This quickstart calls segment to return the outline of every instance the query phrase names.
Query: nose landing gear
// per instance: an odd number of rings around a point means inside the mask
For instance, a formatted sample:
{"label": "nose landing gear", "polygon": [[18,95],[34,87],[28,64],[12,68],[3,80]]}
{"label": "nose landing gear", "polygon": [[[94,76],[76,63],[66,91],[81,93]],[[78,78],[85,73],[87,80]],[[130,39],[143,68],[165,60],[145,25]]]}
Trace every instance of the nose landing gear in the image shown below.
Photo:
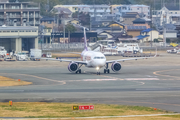
{"label": "nose landing gear", "polygon": [[100,75],[100,72],[97,72],[97,75]]}

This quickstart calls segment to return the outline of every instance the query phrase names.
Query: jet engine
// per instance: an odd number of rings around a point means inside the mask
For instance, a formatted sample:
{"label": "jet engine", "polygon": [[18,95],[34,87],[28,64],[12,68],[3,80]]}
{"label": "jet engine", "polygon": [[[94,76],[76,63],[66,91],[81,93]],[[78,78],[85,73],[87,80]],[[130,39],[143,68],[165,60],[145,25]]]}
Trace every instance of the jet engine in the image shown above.
{"label": "jet engine", "polygon": [[68,70],[73,73],[75,73],[78,69],[78,64],[77,63],[73,63],[73,62],[68,65]]}
{"label": "jet engine", "polygon": [[121,70],[121,64],[117,62],[114,62],[111,67],[111,69],[115,72],[117,72]]}

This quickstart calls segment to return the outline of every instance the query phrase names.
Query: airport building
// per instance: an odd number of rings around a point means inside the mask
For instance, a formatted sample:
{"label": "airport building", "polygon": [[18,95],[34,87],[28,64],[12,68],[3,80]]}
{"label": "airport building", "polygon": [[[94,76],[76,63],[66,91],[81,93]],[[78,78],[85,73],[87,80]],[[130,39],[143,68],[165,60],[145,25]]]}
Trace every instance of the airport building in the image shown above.
{"label": "airport building", "polygon": [[4,48],[6,49],[8,53],[9,52],[15,51],[16,53],[19,52],[26,51],[30,51],[30,49],[34,48],[38,49],[38,29],[37,27],[27,26],[28,27],[20,26],[15,27],[7,26],[3,26],[1,27],[0,28],[0,46],[6,47]]}

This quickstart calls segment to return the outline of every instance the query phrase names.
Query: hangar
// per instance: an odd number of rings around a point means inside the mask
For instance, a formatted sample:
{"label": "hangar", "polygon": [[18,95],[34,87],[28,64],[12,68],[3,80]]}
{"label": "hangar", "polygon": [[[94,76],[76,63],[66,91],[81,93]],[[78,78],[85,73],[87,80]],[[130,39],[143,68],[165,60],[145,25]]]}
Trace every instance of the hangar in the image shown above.
{"label": "hangar", "polygon": [[25,26],[9,27],[11,26],[4,26],[0,27],[0,46],[6,47],[4,48],[8,51],[7,52],[15,51],[17,54],[17,52],[28,51],[33,48],[38,49],[38,29],[37,27]]}

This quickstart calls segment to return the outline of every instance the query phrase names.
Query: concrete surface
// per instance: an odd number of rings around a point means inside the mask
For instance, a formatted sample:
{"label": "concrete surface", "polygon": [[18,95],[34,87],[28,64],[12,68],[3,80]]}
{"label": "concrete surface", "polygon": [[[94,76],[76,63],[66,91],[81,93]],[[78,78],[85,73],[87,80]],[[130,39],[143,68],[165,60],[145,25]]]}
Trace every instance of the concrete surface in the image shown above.
{"label": "concrete surface", "polygon": [[[159,57],[143,60],[122,62],[122,70],[118,73],[113,73],[111,69],[111,74],[103,74],[101,69],[101,75],[96,75],[95,69],[90,69],[82,67],[83,74],[74,74],[69,72],[67,68],[68,63],[61,62],[55,61],[39,61],[5,62],[0,62],[0,76],[10,77],[16,79],[21,79],[25,81],[33,82],[33,85],[26,86],[8,87],[0,87],[0,102],[7,102],[12,99],[15,102],[71,102],[103,103],[112,104],[137,105],[144,106],[153,107],[176,112],[180,112],[180,56],[176,55],[170,55],[164,54]],[[117,59],[122,59],[122,57],[115,56],[111,57],[109,55],[108,60]]]}

